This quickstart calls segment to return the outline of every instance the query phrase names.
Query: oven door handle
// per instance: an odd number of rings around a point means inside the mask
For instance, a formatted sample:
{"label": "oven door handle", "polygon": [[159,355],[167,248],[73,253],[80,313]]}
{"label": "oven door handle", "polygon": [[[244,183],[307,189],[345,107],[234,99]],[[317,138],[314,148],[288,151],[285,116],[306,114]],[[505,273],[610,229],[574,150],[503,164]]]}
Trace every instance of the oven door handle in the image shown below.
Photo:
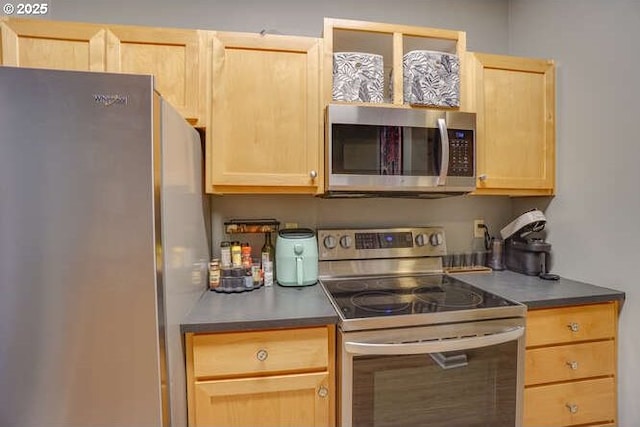
{"label": "oven door handle", "polygon": [[524,326],[517,326],[498,333],[488,335],[431,341],[395,343],[378,343],[356,342],[349,341],[344,343],[344,347],[347,352],[357,355],[397,355],[420,354],[434,353],[463,350],[491,346],[500,344],[516,340],[524,335]]}

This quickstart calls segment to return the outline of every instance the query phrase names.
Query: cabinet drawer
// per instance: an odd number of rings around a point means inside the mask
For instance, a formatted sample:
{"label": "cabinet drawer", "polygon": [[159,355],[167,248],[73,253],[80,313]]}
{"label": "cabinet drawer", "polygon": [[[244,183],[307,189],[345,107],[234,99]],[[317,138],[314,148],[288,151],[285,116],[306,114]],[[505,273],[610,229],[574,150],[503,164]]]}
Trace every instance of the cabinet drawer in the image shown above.
{"label": "cabinet drawer", "polygon": [[560,308],[532,310],[527,313],[527,324],[526,343],[527,347],[552,344],[569,343],[579,341],[614,338],[616,334],[616,319],[615,304],[611,303],[599,304]]}
{"label": "cabinet drawer", "polygon": [[206,378],[257,375],[263,373],[286,372],[299,372],[325,370],[328,366],[328,333],[327,328],[314,328],[268,331],[210,334],[195,334],[193,340],[194,377],[199,378]]}
{"label": "cabinet drawer", "polygon": [[531,349],[526,350],[525,375],[525,385],[529,385],[579,379],[600,376],[615,376],[615,344],[613,340],[604,341]]}
{"label": "cabinet drawer", "polygon": [[524,395],[525,399],[524,408],[524,427],[553,427],[600,422],[604,424],[615,420],[616,409],[615,388],[615,382],[613,378],[607,378],[552,385],[526,388]]}

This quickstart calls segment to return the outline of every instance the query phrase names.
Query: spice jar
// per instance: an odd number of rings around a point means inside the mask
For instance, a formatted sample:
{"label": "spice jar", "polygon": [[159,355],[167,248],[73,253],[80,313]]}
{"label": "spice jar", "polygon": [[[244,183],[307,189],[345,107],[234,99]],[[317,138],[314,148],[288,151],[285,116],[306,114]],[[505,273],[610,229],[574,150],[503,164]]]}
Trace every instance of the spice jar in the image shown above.
{"label": "spice jar", "polygon": [[231,267],[232,263],[231,258],[231,243],[228,241],[222,241],[220,245],[221,251],[220,263],[222,268],[227,268]]}
{"label": "spice jar", "polygon": [[250,271],[252,263],[251,252],[251,246],[247,243],[243,243],[241,247],[241,264],[244,268],[249,270]]}
{"label": "spice jar", "polygon": [[219,259],[213,259],[209,264],[209,289],[213,289],[217,288],[220,284],[220,279],[221,275],[220,270],[220,263]]}
{"label": "spice jar", "polygon": [[263,265],[263,282],[265,287],[269,287],[273,285],[273,265],[271,261],[266,261]]}
{"label": "spice jar", "polygon": [[242,263],[241,252],[241,246],[239,241],[233,241],[231,244],[231,262],[233,267],[241,267]]}

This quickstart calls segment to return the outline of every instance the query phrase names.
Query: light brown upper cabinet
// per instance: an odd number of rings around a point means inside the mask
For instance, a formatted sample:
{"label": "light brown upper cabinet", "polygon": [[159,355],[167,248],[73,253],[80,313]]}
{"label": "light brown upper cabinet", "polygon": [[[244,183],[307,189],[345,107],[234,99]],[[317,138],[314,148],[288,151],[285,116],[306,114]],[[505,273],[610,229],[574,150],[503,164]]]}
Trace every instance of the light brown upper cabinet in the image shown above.
{"label": "light brown upper cabinet", "polygon": [[0,21],[1,51],[1,65],[24,67],[58,69],[82,71],[105,71],[105,49],[106,31],[103,26],[92,24],[21,19],[5,19]]}
{"label": "light brown upper cabinet", "polygon": [[555,190],[555,66],[552,60],[525,58],[468,52],[466,62],[469,71],[466,75],[467,85],[471,90],[467,92],[465,103],[468,109],[477,113],[477,194],[506,195],[514,196],[553,195]]}
{"label": "light brown upper cabinet", "polygon": [[206,187],[208,192],[221,194],[254,193],[315,194],[323,190],[322,135],[320,96],[320,58],[321,40],[316,38],[238,33],[217,32],[211,35],[211,100],[207,125],[207,150]]}
{"label": "light brown upper cabinet", "polygon": [[193,125],[204,125],[202,112],[205,102],[201,102],[204,92],[201,88],[205,84],[204,61],[205,43],[203,33],[197,30],[93,24],[87,23],[4,18],[0,23],[0,33],[2,42],[1,65],[81,71],[103,71],[154,75],[156,89]]}
{"label": "light brown upper cabinet", "polygon": [[[403,56],[411,51],[418,50],[438,51],[457,55],[460,62],[460,76],[464,73],[465,66],[464,62],[466,49],[466,32],[460,31],[352,20],[328,18],[324,18],[324,52],[323,101],[325,105],[333,102],[340,103],[346,101],[333,101],[332,93],[333,83],[333,54],[340,52],[358,52],[382,56],[384,81],[383,85],[384,99],[383,103],[362,103],[366,105],[411,108],[404,100],[403,71]],[[460,95],[466,90],[461,77],[460,88]],[[460,110],[466,110],[466,106],[461,103]]]}
{"label": "light brown upper cabinet", "polygon": [[196,30],[125,26],[111,26],[107,28],[106,71],[139,74],[150,74],[154,76],[156,90],[188,120],[194,125],[203,124],[200,101],[201,89],[204,85],[204,73],[200,72],[202,63],[204,63],[204,40],[201,44],[202,33]]}

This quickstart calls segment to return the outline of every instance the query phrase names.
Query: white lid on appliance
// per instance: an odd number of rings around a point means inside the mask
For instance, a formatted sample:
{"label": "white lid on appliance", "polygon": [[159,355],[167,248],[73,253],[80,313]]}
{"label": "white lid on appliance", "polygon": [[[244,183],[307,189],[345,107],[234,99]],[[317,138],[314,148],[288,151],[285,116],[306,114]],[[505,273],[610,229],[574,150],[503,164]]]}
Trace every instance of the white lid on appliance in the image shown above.
{"label": "white lid on appliance", "polygon": [[522,214],[503,228],[500,231],[502,238],[505,239],[512,237],[514,234],[519,233],[519,237],[523,238],[527,235],[531,233],[540,231],[544,229],[546,222],[546,218],[543,213],[543,212],[537,209],[534,209]]}

